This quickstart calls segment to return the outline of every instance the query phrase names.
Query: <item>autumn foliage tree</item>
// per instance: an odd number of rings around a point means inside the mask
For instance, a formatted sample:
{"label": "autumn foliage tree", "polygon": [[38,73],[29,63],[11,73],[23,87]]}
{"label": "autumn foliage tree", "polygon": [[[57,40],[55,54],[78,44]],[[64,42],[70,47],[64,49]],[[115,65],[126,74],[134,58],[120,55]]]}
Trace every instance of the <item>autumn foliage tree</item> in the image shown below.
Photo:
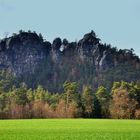
{"label": "autumn foliage tree", "polygon": [[127,83],[122,81],[121,83],[114,83],[114,85],[112,89],[112,102],[110,107],[110,111],[112,118],[125,119],[130,119],[135,118],[135,113],[137,109],[138,105],[137,99],[135,98],[136,96],[132,92],[131,85],[133,84]]}

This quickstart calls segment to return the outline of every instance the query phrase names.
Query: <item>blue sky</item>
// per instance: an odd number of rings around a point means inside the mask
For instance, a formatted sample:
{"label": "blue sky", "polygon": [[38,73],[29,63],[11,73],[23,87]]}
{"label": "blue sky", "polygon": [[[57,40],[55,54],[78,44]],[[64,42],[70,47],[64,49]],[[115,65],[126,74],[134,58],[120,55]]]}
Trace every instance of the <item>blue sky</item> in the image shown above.
{"label": "blue sky", "polygon": [[4,37],[8,33],[10,34],[14,32],[18,32],[19,29],[36,31],[38,33],[42,33],[47,40],[52,41],[55,37],[59,37],[66,38],[71,41],[79,40],[83,35],[93,29],[101,40],[104,42],[109,43],[120,48],[134,48],[136,54],[140,56],[140,0],[0,0],[0,38]]}

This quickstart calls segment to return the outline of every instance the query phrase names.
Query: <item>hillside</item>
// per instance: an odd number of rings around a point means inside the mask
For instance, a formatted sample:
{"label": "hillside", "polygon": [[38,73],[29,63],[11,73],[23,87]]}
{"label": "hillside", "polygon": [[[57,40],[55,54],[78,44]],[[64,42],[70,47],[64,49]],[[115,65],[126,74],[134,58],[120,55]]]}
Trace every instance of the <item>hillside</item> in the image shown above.
{"label": "hillside", "polygon": [[63,90],[62,86],[65,81],[75,81],[79,83],[81,90],[84,85],[91,85],[95,89],[101,85],[103,85],[109,89],[114,81],[119,81],[123,80],[129,82],[139,82],[140,78],[140,58],[133,53],[133,49],[127,50],[119,50],[116,48],[106,44],[102,44],[100,39],[96,35],[94,31],[84,35],[82,39],[77,42],[70,42],[66,39],[57,38],[51,43],[43,39],[42,35],[34,32],[27,32],[21,31],[17,34],[13,34],[13,36],[0,40],[0,70],[5,71],[11,73],[16,80],[16,84],[23,82],[29,87],[35,88],[37,85],[41,85],[45,88],[52,92],[59,92]]}

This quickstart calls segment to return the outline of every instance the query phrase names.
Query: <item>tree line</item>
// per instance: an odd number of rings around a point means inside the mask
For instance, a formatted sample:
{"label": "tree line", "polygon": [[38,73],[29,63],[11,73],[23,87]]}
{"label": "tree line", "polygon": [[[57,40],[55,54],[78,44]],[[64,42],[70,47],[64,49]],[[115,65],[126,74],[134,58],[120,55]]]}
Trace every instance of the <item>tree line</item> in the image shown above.
{"label": "tree line", "polygon": [[13,86],[9,91],[5,90],[4,85],[0,81],[0,119],[21,119],[44,118],[105,118],[128,119],[140,119],[140,85],[133,83],[129,83],[122,81],[120,82],[114,82],[113,86],[111,91],[107,91],[105,87],[101,86],[94,93],[91,86],[84,86],[83,91],[79,93],[78,83],[74,82],[65,82],[63,86],[64,90],[63,93],[57,93],[53,94],[46,90],[41,86],[39,86],[35,89],[28,89],[25,84],[22,84],[18,87]]}

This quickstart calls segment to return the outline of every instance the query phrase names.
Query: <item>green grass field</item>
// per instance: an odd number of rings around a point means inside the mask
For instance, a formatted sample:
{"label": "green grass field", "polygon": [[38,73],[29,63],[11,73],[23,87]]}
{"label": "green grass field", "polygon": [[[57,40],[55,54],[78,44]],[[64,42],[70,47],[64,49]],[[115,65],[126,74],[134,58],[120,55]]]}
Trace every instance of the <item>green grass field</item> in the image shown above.
{"label": "green grass field", "polygon": [[132,120],[110,120],[80,119],[46,119],[42,120],[38,119],[40,120],[1,120],[0,123],[0,140],[140,140],[140,121]]}

